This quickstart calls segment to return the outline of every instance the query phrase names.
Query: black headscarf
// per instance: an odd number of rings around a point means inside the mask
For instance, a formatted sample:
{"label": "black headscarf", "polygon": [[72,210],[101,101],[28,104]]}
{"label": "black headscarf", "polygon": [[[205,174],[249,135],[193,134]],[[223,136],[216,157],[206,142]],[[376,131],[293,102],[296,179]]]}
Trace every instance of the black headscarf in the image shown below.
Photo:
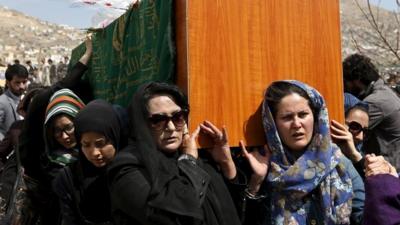
{"label": "black headscarf", "polygon": [[74,122],[75,128],[75,134],[77,142],[80,143],[81,135],[86,132],[96,132],[101,134],[105,136],[107,140],[111,142],[115,149],[119,149],[120,145],[121,131],[121,125],[117,115],[112,105],[104,100],[99,99],[92,101],[84,108],[79,112],[75,118]]}
{"label": "black headscarf", "polygon": [[[235,224],[237,217],[236,215],[228,215],[229,209],[224,209],[225,203],[220,202],[220,192],[226,192],[221,195],[229,195],[228,191],[221,179],[215,181],[211,181],[206,193],[205,201],[201,205],[196,192],[181,180],[182,176],[178,168],[177,163],[178,152],[172,155],[165,153],[158,149],[148,124],[148,115],[147,104],[150,97],[147,89],[151,88],[151,92],[152,96],[159,94],[171,96],[174,102],[183,109],[189,110],[188,102],[186,97],[177,87],[166,84],[152,82],[142,85],[136,92],[129,107],[129,115],[131,120],[130,147],[133,154],[137,156],[140,164],[145,168],[149,182],[151,187],[147,202],[148,207],[147,218],[155,223],[167,224],[160,214],[157,214],[158,210],[166,211],[173,214],[192,218],[199,224]],[[205,169],[209,174],[212,173],[216,174],[214,169]],[[204,165],[199,161],[200,166],[204,169]]]}
{"label": "black headscarf", "polygon": [[[157,147],[148,125],[147,120],[148,115],[147,104],[146,89],[157,87],[161,93],[165,94],[166,85],[152,82],[142,85],[136,92],[129,107],[128,112],[131,120],[130,131],[130,141],[135,144],[131,145],[131,147],[136,149],[132,151],[138,158],[140,162],[146,169],[147,174],[151,187],[150,195],[148,199],[148,204],[151,206],[163,208],[168,208],[174,211],[178,211],[193,208],[189,207],[181,208],[181,205],[192,204],[191,200],[195,196],[188,196],[184,202],[178,202],[175,200],[171,202],[161,200],[162,196],[159,195],[168,181],[173,179],[178,173],[178,169],[175,162],[176,158],[174,155],[164,155]],[[181,96],[180,98],[184,105],[188,105],[184,96],[179,94],[180,92],[176,89],[173,93],[174,102],[176,97]],[[194,212],[192,213],[200,216],[200,212]],[[174,209],[173,203],[177,203],[177,204]]]}
{"label": "black headscarf", "polygon": [[[111,218],[109,192],[106,177],[106,166],[98,168],[88,161],[81,150],[79,152],[79,162],[71,167],[78,183],[78,187],[81,197],[79,204],[78,202],[82,214],[85,219],[89,221],[96,222],[109,221]],[[83,133],[88,132],[96,132],[105,136],[106,140],[111,142],[117,152],[121,147],[122,132],[121,134],[122,125],[118,113],[111,104],[103,100],[94,100],[78,113],[74,120],[76,141],[80,149],[80,141]]]}
{"label": "black headscarf", "polygon": [[93,164],[88,161],[81,150],[81,146],[80,142],[82,134],[86,132],[96,132],[104,135],[107,140],[111,142],[117,152],[121,147],[122,134],[121,136],[122,125],[117,113],[111,104],[101,99],[97,99],[92,101],[80,111],[77,115],[74,120],[75,131],[74,132],[79,150],[79,163],[82,168],[83,177],[95,176],[105,173],[105,168],[96,168]]}

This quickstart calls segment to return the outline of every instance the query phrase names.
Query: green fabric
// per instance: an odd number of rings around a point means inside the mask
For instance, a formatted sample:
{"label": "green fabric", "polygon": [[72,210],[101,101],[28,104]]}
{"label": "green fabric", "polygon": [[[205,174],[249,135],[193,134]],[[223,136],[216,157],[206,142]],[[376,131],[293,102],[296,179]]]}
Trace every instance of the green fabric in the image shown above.
{"label": "green fabric", "polygon": [[78,154],[79,154],[77,149],[71,149],[67,150],[65,149],[61,149],[53,152],[49,155],[49,158],[51,162],[64,166],[65,166],[74,162],[78,160]]}
{"label": "green fabric", "polygon": [[[105,28],[96,30],[93,39],[93,54],[86,77],[89,81],[94,91],[94,97],[104,99],[112,103],[127,106],[138,86],[149,81],[160,81],[170,83],[174,83],[175,55],[175,47],[173,39],[173,0],[141,0],[139,6],[129,10],[123,15]],[[74,65],[85,51],[85,46],[82,44],[73,50],[70,65]]]}

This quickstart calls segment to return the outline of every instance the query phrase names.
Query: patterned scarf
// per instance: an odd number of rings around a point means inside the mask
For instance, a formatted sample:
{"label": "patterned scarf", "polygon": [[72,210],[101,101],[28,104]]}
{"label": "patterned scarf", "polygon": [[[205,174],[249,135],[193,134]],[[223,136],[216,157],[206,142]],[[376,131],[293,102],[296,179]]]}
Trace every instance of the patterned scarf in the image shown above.
{"label": "patterned scarf", "polygon": [[291,155],[281,141],[274,120],[267,102],[264,99],[262,111],[263,124],[268,145],[272,152],[271,163],[267,180],[268,185],[272,187],[271,196],[272,205],[271,214],[273,224],[307,224],[307,210],[306,206],[307,198],[312,192],[317,194],[320,201],[319,206],[322,210],[318,213],[322,216],[324,224],[350,224],[349,220],[351,211],[352,187],[351,180],[341,160],[342,154],[339,148],[331,142],[329,127],[329,121],[327,109],[323,98],[316,90],[298,81],[279,81],[293,84],[305,90],[311,100],[311,104],[318,109],[315,117],[313,138],[303,154],[296,160],[292,160]]}

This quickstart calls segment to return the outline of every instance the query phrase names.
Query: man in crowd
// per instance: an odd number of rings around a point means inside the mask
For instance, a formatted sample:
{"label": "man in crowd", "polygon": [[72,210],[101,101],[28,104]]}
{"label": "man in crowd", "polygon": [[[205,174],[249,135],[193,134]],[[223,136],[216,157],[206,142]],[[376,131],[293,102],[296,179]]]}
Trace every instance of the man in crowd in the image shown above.
{"label": "man in crowd", "polygon": [[50,80],[50,66],[47,64],[45,59],[44,58],[40,60],[39,69],[39,75],[40,81],[43,86],[49,86],[51,85]]}
{"label": "man in crowd", "polygon": [[5,133],[6,133],[13,122],[17,120],[21,119],[17,112],[17,107],[20,101],[22,95],[25,91],[27,87],[28,75],[28,71],[23,65],[19,64],[15,64],[8,67],[5,73],[6,83],[6,90],[0,97],[0,141],[4,138]]}
{"label": "man in crowd", "polygon": [[57,65],[53,64],[53,60],[52,59],[48,59],[49,69],[50,84],[53,84],[57,82],[57,71],[56,66]]}
{"label": "man in crowd", "polygon": [[28,80],[32,83],[36,82],[35,81],[35,77],[34,72],[35,74],[35,68],[30,60],[28,60],[27,59],[26,64],[28,71],[29,77],[28,75]]}
{"label": "man in crowd", "polygon": [[61,60],[57,66],[57,81],[58,81],[65,77],[67,73],[68,67],[68,63],[69,59],[68,56],[65,56],[64,59],[64,61]]}
{"label": "man in crowd", "polygon": [[371,59],[363,55],[355,54],[346,58],[343,63],[343,74],[345,90],[368,103],[368,112],[370,120],[368,129],[369,133],[363,145],[364,152],[369,153],[377,153],[383,155],[398,171],[400,168],[400,99],[391,88],[384,84],[383,80],[379,75],[377,68],[372,64]]}

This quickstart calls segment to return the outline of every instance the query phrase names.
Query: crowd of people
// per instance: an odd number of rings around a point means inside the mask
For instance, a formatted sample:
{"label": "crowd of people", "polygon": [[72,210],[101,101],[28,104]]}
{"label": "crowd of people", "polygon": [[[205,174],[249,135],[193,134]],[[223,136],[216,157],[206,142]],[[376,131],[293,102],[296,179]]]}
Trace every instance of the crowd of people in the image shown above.
{"label": "crowd of people", "polygon": [[70,57],[66,56],[56,64],[51,58],[46,59],[42,58],[37,64],[33,64],[31,60],[27,60],[22,64],[20,60],[16,59],[13,64],[8,64],[7,67],[15,65],[22,65],[27,69],[28,73],[28,84],[33,84],[33,86],[50,86],[55,83],[59,81],[67,75],[68,66],[69,62],[69,58]]}
{"label": "crowd of people", "polygon": [[[90,87],[81,81],[92,53],[92,44],[89,36],[86,42],[86,51],[65,77],[48,85],[27,88],[30,71],[19,63],[9,67],[6,73],[7,90],[0,97],[0,154],[2,165],[0,184],[0,223],[11,222],[9,210],[15,206],[15,182],[20,177],[35,181],[31,190],[27,190],[31,205],[20,206],[21,216],[17,224],[71,225],[108,224],[124,225],[131,224],[195,224],[199,225],[236,224],[256,225],[283,224],[289,225],[346,224],[364,225],[375,224],[400,225],[400,183],[398,171],[400,167],[400,98],[380,79],[377,69],[366,56],[354,54],[343,61],[343,77],[345,88],[345,124],[330,119],[324,98],[316,89],[301,81],[283,80],[271,82],[266,89],[262,105],[262,122],[266,142],[264,146],[248,149],[242,141],[240,145],[241,153],[239,158],[233,157],[227,130],[216,126],[206,118],[191,134],[188,129],[190,107],[187,97],[177,86],[156,82],[149,82],[138,88],[127,109],[92,97]],[[199,151],[196,141],[199,135],[206,135],[212,142],[212,148]]]}

